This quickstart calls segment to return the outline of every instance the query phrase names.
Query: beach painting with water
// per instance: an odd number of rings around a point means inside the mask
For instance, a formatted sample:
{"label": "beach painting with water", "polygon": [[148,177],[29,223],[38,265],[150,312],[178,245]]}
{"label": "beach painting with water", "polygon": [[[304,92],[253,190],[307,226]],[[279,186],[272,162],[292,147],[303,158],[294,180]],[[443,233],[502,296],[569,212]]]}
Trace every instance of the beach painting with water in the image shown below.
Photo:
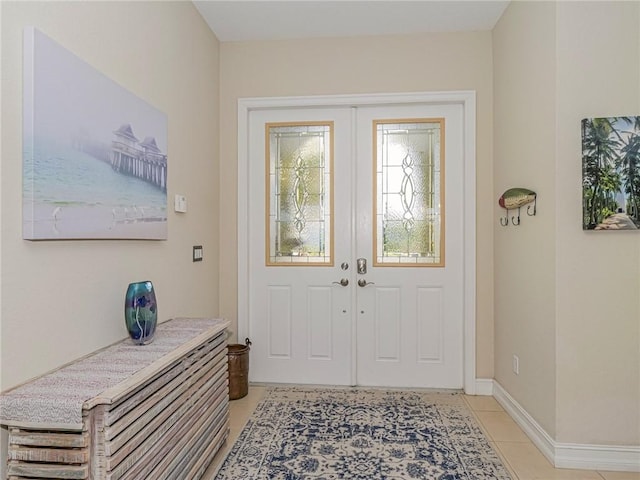
{"label": "beach painting with water", "polygon": [[166,115],[104,75],[36,29],[28,26],[24,32],[23,220],[23,238],[30,240],[75,239],[140,239],[163,240],[167,239],[167,120]]}

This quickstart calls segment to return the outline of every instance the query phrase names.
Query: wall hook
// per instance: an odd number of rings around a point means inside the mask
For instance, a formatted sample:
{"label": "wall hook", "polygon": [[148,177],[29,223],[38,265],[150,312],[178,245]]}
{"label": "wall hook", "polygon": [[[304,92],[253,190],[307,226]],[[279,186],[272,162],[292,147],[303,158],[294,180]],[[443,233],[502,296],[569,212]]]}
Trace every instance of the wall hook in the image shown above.
{"label": "wall hook", "polygon": [[[521,221],[520,216],[520,208],[518,208],[518,213],[517,217],[511,216],[511,221],[514,226],[520,225]],[[517,222],[516,219],[516,217],[517,218]]]}
{"label": "wall hook", "polygon": [[521,221],[521,207],[528,204],[527,215],[532,216],[536,215],[536,209],[537,195],[534,191],[524,188],[512,188],[505,191],[499,199],[498,203],[502,208],[506,209],[506,217],[500,217],[500,223],[503,227],[509,225],[509,214],[511,210],[518,209],[517,216],[511,216],[511,223],[515,226],[520,225]]}

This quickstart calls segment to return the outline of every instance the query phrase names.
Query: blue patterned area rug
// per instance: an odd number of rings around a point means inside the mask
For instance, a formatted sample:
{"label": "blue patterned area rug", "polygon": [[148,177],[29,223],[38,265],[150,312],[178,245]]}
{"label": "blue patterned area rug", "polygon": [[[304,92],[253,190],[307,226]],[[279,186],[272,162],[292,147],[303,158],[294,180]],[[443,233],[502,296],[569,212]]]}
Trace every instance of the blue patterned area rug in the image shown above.
{"label": "blue patterned area rug", "polygon": [[460,393],[419,391],[383,390],[367,388],[270,387],[220,468],[215,480],[332,480],[336,479],[377,480],[423,479],[434,480],[506,480],[511,479],[481,431]]}

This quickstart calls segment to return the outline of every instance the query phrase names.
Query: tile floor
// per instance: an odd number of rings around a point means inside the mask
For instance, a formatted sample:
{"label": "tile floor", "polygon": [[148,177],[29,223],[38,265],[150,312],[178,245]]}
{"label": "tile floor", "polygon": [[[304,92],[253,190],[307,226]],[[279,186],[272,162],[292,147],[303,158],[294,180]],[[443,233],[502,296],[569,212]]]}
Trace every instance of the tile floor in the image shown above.
{"label": "tile floor", "polygon": [[[513,480],[640,480],[640,473],[610,472],[600,472],[579,470],[555,469],[546,459],[493,397],[479,396],[464,396],[493,448],[497,451]],[[265,386],[251,386],[246,397],[230,402],[230,435],[226,443],[216,456],[202,480],[213,480],[214,473],[228,452],[263,395]]]}

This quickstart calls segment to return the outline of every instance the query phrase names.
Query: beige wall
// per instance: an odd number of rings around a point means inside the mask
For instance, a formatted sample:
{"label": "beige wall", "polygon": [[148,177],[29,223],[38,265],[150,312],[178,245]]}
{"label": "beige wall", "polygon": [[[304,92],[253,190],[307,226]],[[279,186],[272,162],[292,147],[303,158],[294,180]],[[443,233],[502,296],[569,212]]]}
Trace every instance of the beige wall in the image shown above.
{"label": "beige wall", "polygon": [[475,90],[477,94],[477,202],[478,206],[477,221],[477,373],[479,377],[493,377],[493,315],[492,306],[493,290],[492,209],[485,207],[493,203],[491,134],[492,126],[492,68],[490,32],[474,33],[436,34],[429,35],[234,43],[221,43],[220,89],[221,109],[220,181],[221,187],[221,231],[228,232],[221,239],[221,278],[220,305],[222,316],[237,321],[237,239],[236,235],[237,181],[237,99],[247,97],[454,90]]}
{"label": "beige wall", "polygon": [[[494,300],[495,304],[495,377],[558,442],[640,445],[640,293],[638,236],[630,233],[587,234],[580,229],[580,118],[637,113],[640,106],[640,6],[634,2],[513,2],[491,36],[491,32],[267,42],[229,43],[220,45],[189,2],[5,2],[0,2],[2,88],[0,188],[0,359],[0,386],[2,390],[125,336],[121,307],[127,282],[150,278],[156,285],[162,321],[177,315],[222,315],[236,322],[237,98],[245,97],[452,90],[477,91],[477,376],[494,377]],[[186,216],[169,212],[169,240],[165,242],[135,241],[26,242],[21,235],[21,168],[22,28],[32,24],[114,80],[167,114],[169,123],[169,197],[182,192],[190,201]],[[499,227],[497,197],[511,186],[528,186],[539,193],[538,216],[523,218],[520,227]],[[205,262],[191,263],[191,245],[204,244]],[[520,355],[520,376],[511,374],[511,355]]]}
{"label": "beige wall", "polygon": [[[156,286],[161,321],[180,315],[213,316],[218,315],[218,81],[219,57],[218,42],[190,2],[4,2],[0,3],[2,9],[1,162],[1,243],[2,287],[1,296],[1,389],[5,389],[126,336],[123,317],[124,293],[129,282],[150,278]],[[165,241],[76,241],[32,242],[21,240],[22,173],[22,35],[24,26],[34,26],[103,73],[166,114],[168,119],[169,194],[170,204],[175,192],[188,196],[189,212],[180,215],[168,210],[169,239]],[[193,244],[204,245],[204,262],[191,263]]]}
{"label": "beige wall", "polygon": [[[507,10],[493,31],[494,71],[494,194],[491,205],[493,210],[495,274],[495,378],[552,436],[555,432],[555,400],[556,392],[555,357],[555,221],[557,208],[555,197],[555,6],[548,2],[515,2]],[[538,193],[537,216],[529,217],[523,208],[520,226],[501,226],[497,220],[506,213],[496,202],[503,191],[513,187],[526,187]],[[512,355],[519,356],[519,376],[512,372]]]}
{"label": "beige wall", "polygon": [[[512,182],[524,182],[539,193],[539,215],[516,228],[496,227],[495,244],[496,378],[559,443],[640,445],[640,292],[638,233],[628,232],[584,232],[581,228],[581,118],[638,114],[640,97],[639,4],[635,2],[512,2],[494,31],[495,85],[495,129],[494,134],[496,195]],[[520,376],[511,374],[511,354],[521,355]]]}
{"label": "beige wall", "polygon": [[639,12],[639,2],[559,2],[557,6],[557,110],[556,164],[557,224],[557,440],[561,442],[640,445],[640,348],[640,311],[637,298],[640,287],[638,272],[638,232],[583,232],[580,227],[581,209],[581,169],[580,120],[587,117],[638,115],[640,111]]}

